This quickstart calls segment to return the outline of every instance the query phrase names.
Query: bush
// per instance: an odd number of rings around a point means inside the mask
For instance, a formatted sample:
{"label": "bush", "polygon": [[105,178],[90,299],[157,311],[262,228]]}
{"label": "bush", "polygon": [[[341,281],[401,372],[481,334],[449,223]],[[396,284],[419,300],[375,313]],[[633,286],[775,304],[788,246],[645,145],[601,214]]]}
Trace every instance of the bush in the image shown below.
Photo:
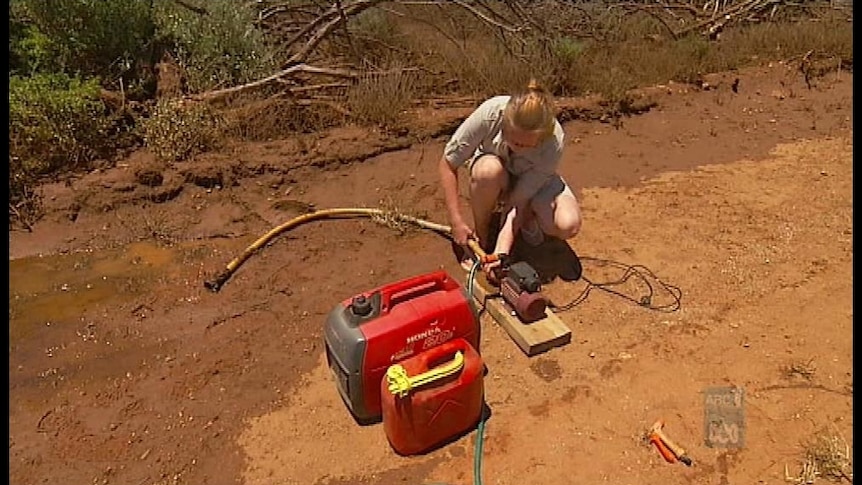
{"label": "bush", "polygon": [[9,48],[9,73],[16,75],[31,75],[47,67],[54,67],[51,61],[51,40],[34,26],[19,18],[11,17],[9,23],[10,27]]}
{"label": "bush", "polygon": [[97,77],[110,81],[126,74],[141,61],[151,61],[155,28],[152,17],[151,0],[12,0],[9,7],[16,21],[28,26],[30,33],[25,38],[30,40],[31,46],[36,40],[40,55],[34,58],[43,60],[37,65],[59,72],[87,77]]}
{"label": "bush", "polygon": [[255,14],[251,9],[234,0],[212,0],[201,3],[207,14],[202,14],[181,6],[176,2],[159,2],[154,12],[159,36],[173,45],[174,55],[185,74],[190,92],[199,92],[246,83],[270,75],[274,65],[272,53],[265,44],[263,34],[254,24]]}
{"label": "bush", "polygon": [[21,170],[38,175],[79,168],[96,159],[107,155],[112,148],[106,136],[111,125],[110,120],[105,115],[105,106],[99,98],[99,84],[96,78],[83,81],[63,74],[38,74],[31,77],[10,76],[9,101],[10,105],[9,136],[11,156],[21,160]]}
{"label": "bush", "polygon": [[545,53],[546,59],[544,63],[549,74],[551,84],[557,87],[556,94],[561,95],[566,95],[575,90],[569,81],[578,78],[577,68],[581,62],[585,49],[585,42],[565,36],[562,36],[545,43],[547,49]]}
{"label": "bush", "polygon": [[217,146],[221,124],[221,120],[207,104],[185,104],[171,100],[160,100],[149,117],[142,122],[145,143],[149,150],[160,160],[170,162],[183,161],[198,153],[204,152]]}

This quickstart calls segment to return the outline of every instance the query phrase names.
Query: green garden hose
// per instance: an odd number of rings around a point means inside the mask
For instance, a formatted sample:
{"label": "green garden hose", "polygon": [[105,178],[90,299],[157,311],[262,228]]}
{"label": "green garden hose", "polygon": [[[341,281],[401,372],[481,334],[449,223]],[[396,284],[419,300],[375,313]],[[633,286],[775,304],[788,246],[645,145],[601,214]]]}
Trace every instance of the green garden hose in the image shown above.
{"label": "green garden hose", "polygon": [[[477,434],[474,449],[474,466],[473,481],[474,485],[482,485],[482,461],[484,441],[484,432],[486,417],[483,409],[477,428]],[[470,301],[473,301],[473,291],[476,274],[481,266],[481,260],[476,257],[468,275],[467,284],[467,289]]]}

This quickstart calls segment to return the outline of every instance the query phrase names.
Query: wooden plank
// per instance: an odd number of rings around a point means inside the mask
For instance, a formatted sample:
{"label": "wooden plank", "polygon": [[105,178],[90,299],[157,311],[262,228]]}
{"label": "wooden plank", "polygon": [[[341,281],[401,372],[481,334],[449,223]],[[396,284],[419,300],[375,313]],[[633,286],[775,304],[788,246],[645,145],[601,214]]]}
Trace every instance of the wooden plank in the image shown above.
{"label": "wooden plank", "polygon": [[532,323],[524,323],[514,312],[511,308],[499,295],[498,291],[486,279],[484,273],[478,272],[475,277],[473,295],[480,306],[484,307],[499,325],[503,327],[509,335],[526,355],[533,356],[559,346],[567,344],[571,341],[571,331],[558,316],[548,309],[545,310],[545,317]]}

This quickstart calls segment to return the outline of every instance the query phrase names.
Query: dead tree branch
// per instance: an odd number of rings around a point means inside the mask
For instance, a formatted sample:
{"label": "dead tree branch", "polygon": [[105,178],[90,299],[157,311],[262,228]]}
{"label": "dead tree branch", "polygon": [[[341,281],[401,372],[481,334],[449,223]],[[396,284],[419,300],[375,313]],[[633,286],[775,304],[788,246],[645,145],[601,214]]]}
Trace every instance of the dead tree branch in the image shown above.
{"label": "dead tree branch", "polygon": [[779,2],[779,0],[746,0],[737,4],[725,8],[720,11],[714,13],[708,18],[675,32],[676,36],[683,36],[695,30],[705,29],[705,33],[711,36],[717,33],[729,23],[737,18],[742,17],[753,12],[760,11]]}
{"label": "dead tree branch", "polygon": [[297,64],[265,78],[242,85],[216,90],[188,96],[187,99],[194,101],[208,101],[223,97],[227,95],[262,87],[285,77],[298,73],[306,73],[353,79],[357,77],[358,73],[347,70],[316,67],[305,64]]}
{"label": "dead tree branch", "polygon": [[476,17],[492,26],[503,30],[510,33],[517,33],[523,31],[525,27],[514,27],[503,23],[492,18],[473,6],[461,0],[451,0],[451,2],[465,9],[471,13]]}
{"label": "dead tree branch", "polygon": [[532,26],[533,29],[540,32],[545,33],[545,26],[535,20],[533,16],[528,13],[518,1],[507,0],[505,3],[517,18],[521,21]]}
{"label": "dead tree branch", "polygon": [[658,21],[668,32],[674,40],[678,40],[678,35],[674,30],[662,17],[647,6],[634,3],[623,3],[619,6],[629,11],[637,11],[645,13]]}
{"label": "dead tree branch", "polygon": [[314,85],[302,86],[289,88],[290,92],[295,94],[299,93],[319,90],[336,89],[342,89],[347,88],[352,85],[348,83],[323,83]]}
{"label": "dead tree branch", "polygon": [[[353,79],[357,77],[357,72],[350,70],[310,66],[306,61],[319,44],[337,29],[339,25],[344,25],[346,31],[346,23],[350,16],[354,16],[371,7],[383,2],[385,0],[336,0],[322,13],[306,24],[288,40],[286,45],[288,49],[307,37],[304,44],[283,63],[281,71],[261,79],[241,85],[190,95],[185,98],[194,101],[213,100],[229,95],[262,87],[274,82],[280,81],[289,76],[301,73],[322,75]],[[259,20],[271,17],[277,13],[282,13],[297,10],[286,3],[267,7],[260,12]]]}
{"label": "dead tree branch", "polygon": [[[485,22],[493,26],[508,32],[514,33],[524,30],[524,27],[513,27],[508,19],[506,19],[483,1],[481,0],[476,0],[476,4],[482,6],[490,14],[486,14],[468,3],[461,0],[451,0],[456,4],[469,11],[475,16]],[[495,19],[491,17],[497,17]]]}
{"label": "dead tree branch", "polygon": [[311,22],[287,42],[288,48],[310,33],[313,29],[318,28],[302,48],[294,54],[284,63],[285,68],[305,61],[308,56],[341,22],[346,21],[348,16],[357,14],[383,1],[384,0],[355,0],[351,2],[336,2],[324,13]]}
{"label": "dead tree branch", "polygon": [[340,24],[342,27],[348,45],[351,51],[355,54],[356,52],[356,47],[353,41],[348,28],[348,19],[347,15],[344,10],[342,5],[341,0],[335,0],[335,5],[338,9],[341,21]]}
{"label": "dead tree branch", "polygon": [[15,219],[23,225],[28,232],[33,232],[33,226],[28,219],[20,212],[16,206],[9,202],[9,210],[10,220],[13,215]]}
{"label": "dead tree branch", "polygon": [[529,23],[525,22],[519,26],[514,25],[507,19],[497,12],[483,1],[475,1],[476,5],[483,7],[488,13],[484,12],[475,6],[463,0],[449,0],[451,1],[438,2],[437,5],[453,4],[465,9],[482,22],[491,27],[493,34],[497,37],[504,48],[511,54],[517,57],[521,57],[510,47],[510,42],[513,40],[522,46],[526,45],[526,40],[519,35],[529,29]]}

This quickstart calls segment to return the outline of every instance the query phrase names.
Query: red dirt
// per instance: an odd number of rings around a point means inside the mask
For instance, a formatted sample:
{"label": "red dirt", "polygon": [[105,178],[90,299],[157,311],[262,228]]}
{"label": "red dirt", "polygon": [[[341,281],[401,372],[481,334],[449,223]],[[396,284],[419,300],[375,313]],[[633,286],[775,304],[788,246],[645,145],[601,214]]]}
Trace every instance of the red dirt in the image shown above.
{"label": "red dirt", "polygon": [[[322,355],[322,325],[330,309],[349,295],[442,266],[455,276],[461,272],[445,238],[422,231],[398,232],[365,219],[315,222],[295,228],[250,258],[217,294],[203,285],[260,235],[310,208],[388,206],[446,224],[435,168],[446,135],[470,107],[424,109],[401,137],[350,128],[228,148],[173,165],[160,165],[142,151],[113,169],[87,174],[67,185],[44,186],[48,215],[30,232],[10,231],[10,483],[224,484],[472,484],[474,432],[422,457],[402,458],[391,452],[380,425],[358,427],[340,401]],[[804,458],[800,442],[822,426],[833,426],[852,444],[852,73],[828,74],[810,91],[792,66],[777,65],[712,77],[709,91],[676,84],[648,91],[658,105],[648,112],[623,119],[620,128],[588,118],[566,122],[568,146],[561,170],[583,202],[584,230],[567,244],[582,258],[584,276],[594,281],[620,277],[589,257],[643,265],[684,292],[679,312],[657,313],[600,290],[560,316],[574,331],[571,344],[528,358],[489,316],[482,315],[486,397],[493,414],[487,424],[483,466],[486,484],[641,483],[784,483],[785,463],[795,476]],[[746,438],[741,450],[705,446],[703,389],[734,384],[746,391]],[[667,464],[640,436],[659,417],[696,462],[692,468]],[[545,288],[558,305],[576,298],[587,284],[555,277]],[[538,265],[548,278],[567,271],[551,256]],[[803,362],[817,366],[812,376],[788,375],[786,367]],[[632,284],[618,289],[637,298],[644,290]],[[657,292],[654,304],[669,302]],[[729,87],[739,77],[738,94]]]}

